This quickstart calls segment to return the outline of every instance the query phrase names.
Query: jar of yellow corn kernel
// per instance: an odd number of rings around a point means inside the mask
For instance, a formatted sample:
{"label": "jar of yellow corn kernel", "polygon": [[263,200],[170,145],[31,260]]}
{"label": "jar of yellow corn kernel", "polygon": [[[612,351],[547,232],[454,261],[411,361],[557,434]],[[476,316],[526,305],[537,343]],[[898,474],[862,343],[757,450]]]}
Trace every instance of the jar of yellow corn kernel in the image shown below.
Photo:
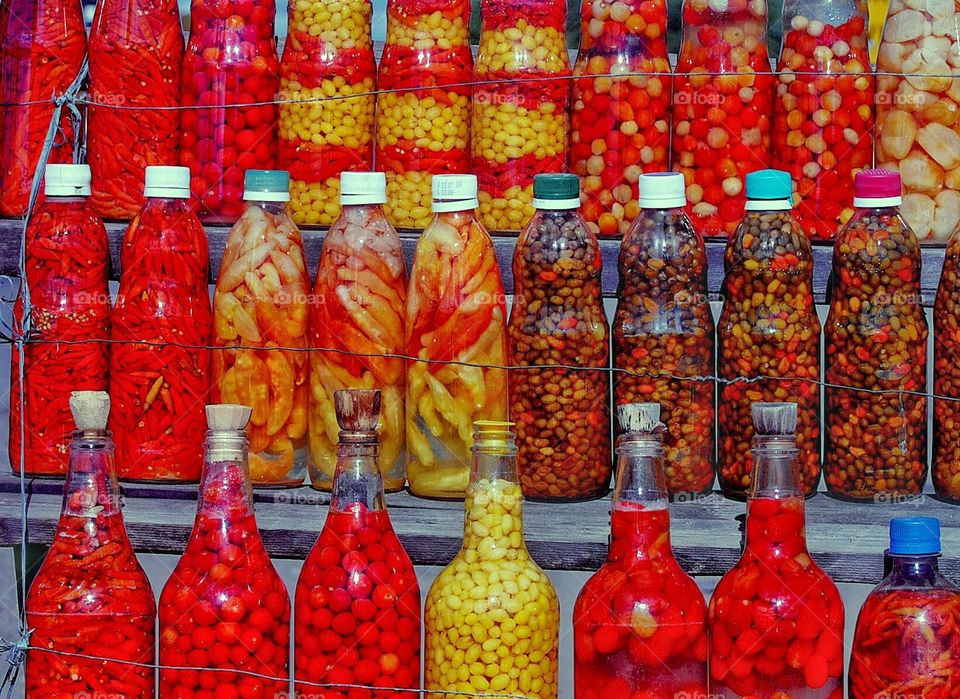
{"label": "jar of yellow corn kernel", "polygon": [[524,543],[522,515],[522,492],[518,482],[516,450],[509,423],[479,421],[474,423],[473,463],[466,495],[463,547],[433,583],[425,603],[425,687],[427,699],[453,699],[457,696],[445,692],[522,695],[531,699],[556,699],[558,690],[558,648],[559,606],[556,592],[545,573],[531,557]]}
{"label": "jar of yellow corn kernel", "polygon": [[469,41],[470,0],[388,0],[386,45],[380,63],[376,139],[376,166],[387,173],[388,200],[385,209],[392,224],[404,228],[424,228],[431,219],[431,179],[434,174],[467,173],[470,168],[469,137],[471,83],[473,72],[473,62]]}
{"label": "jar of yellow corn kernel", "polygon": [[331,225],[339,214],[339,175],[345,171],[367,171],[372,169],[376,78],[376,67],[371,38],[371,0],[290,0],[288,14],[288,36],[280,66],[280,145],[279,158],[282,168],[291,172],[290,212],[297,223],[303,225]]}
{"label": "jar of yellow corn kernel", "polygon": [[480,221],[491,230],[520,231],[533,215],[533,177],[540,172],[562,172],[566,170],[568,113],[570,97],[570,67],[565,38],[566,0],[482,0],[482,27],[475,73],[477,84],[474,91],[472,117],[472,168],[479,178]]}

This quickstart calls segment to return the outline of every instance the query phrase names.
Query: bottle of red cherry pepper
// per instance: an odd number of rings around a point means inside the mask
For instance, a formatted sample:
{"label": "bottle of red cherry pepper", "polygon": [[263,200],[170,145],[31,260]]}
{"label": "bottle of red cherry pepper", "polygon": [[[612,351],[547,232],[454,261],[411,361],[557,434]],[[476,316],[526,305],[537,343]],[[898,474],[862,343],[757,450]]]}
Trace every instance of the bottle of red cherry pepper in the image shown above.
{"label": "bottle of red cherry pepper", "polygon": [[795,403],[757,403],[752,406],[754,427],[752,480],[747,502],[746,545],[739,562],[718,583],[709,607],[711,691],[722,699],[778,699],[784,696],[801,696],[807,699],[842,699],[844,607],[837,586],[813,560],[807,550],[805,535],[804,498],[797,475],[799,450],[796,443],[797,407]]}

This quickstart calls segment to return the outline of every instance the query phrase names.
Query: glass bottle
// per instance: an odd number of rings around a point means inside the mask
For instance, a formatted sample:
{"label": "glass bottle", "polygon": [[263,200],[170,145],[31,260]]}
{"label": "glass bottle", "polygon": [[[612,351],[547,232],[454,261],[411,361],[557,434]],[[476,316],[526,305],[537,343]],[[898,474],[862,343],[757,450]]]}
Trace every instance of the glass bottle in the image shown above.
{"label": "glass bottle", "polygon": [[422,229],[431,221],[431,179],[434,174],[466,173],[470,168],[470,119],[473,61],[469,40],[470,0],[389,0],[387,10],[387,37],[379,72],[377,106],[377,166],[386,171],[388,200],[385,209],[388,219],[397,227]]}
{"label": "glass bottle", "polygon": [[499,231],[520,231],[533,215],[533,179],[536,173],[566,170],[568,117],[570,90],[568,77],[571,73],[565,39],[566,5],[565,0],[483,0],[481,7],[481,36],[475,71],[476,85],[473,98],[471,164],[479,180],[479,219],[486,228]]}
{"label": "glass bottle", "polygon": [[862,0],[842,0],[825,3],[808,0],[787,0],[782,16],[783,32],[774,103],[772,166],[789,173],[795,185],[795,215],[803,231],[814,238],[831,239],[852,215],[853,182],[855,173],[872,165],[872,149],[874,82],[867,46],[866,23],[866,3]]}
{"label": "glass bottle", "polygon": [[859,613],[850,659],[849,698],[854,699],[911,696],[948,699],[960,695],[960,589],[940,573],[938,559],[941,554],[939,520],[928,517],[893,518],[890,523],[890,548],[886,553],[891,564],[890,571],[868,596]]}
{"label": "glass bottle", "polygon": [[921,298],[921,259],[916,237],[900,212],[900,176],[888,170],[867,170],[857,174],[855,185],[855,215],[839,234],[834,249],[830,308],[825,327],[825,390],[827,430],[823,471],[828,490],[835,495],[853,499],[885,501],[897,496],[919,495],[927,476],[927,423],[926,398],[921,395],[926,385],[927,324]]}
{"label": "glass bottle", "polygon": [[382,207],[386,199],[386,178],[383,172],[344,172],[341,176],[340,200],[344,208],[324,239],[311,308],[310,399],[310,477],[314,488],[330,490],[336,467],[339,427],[335,418],[334,392],[343,389],[381,389],[383,411],[380,425],[381,465],[385,490],[398,491],[405,485],[404,360],[404,316],[407,291],[406,269],[399,235],[386,219]]}
{"label": "glass bottle", "polygon": [[[960,400],[960,229],[952,234],[946,250],[933,311],[934,337],[934,395]],[[934,403],[932,479],[938,497],[955,502],[960,502],[960,401],[935,398]]]}
{"label": "glass bottle", "polygon": [[[111,403],[108,395],[102,391],[73,391],[68,400],[75,424],[59,522],[44,561],[33,580],[25,604],[27,625],[32,631],[26,662],[26,695],[32,698],[107,695],[126,699],[154,698],[154,658],[156,606],[150,584],[134,553],[124,526],[120,497],[113,466],[114,445],[106,426]],[[100,658],[66,657],[60,652]]]}
{"label": "glass bottle", "polygon": [[326,0],[322,2],[288,3],[288,34],[281,63],[280,96],[280,165],[291,172],[291,213],[298,224],[330,226],[339,216],[340,174],[349,170],[366,171],[372,170],[376,79],[376,67],[371,36],[372,0]]}
{"label": "glass bottle", "polygon": [[[86,33],[80,3],[73,0],[9,0],[0,5],[0,155],[0,215],[18,217],[25,213],[33,180],[54,111],[53,97],[63,94],[78,75],[87,51]],[[70,163],[73,159],[75,133],[69,110],[63,109],[47,163]]]}
{"label": "glass bottle", "polygon": [[702,592],[675,560],[670,543],[667,482],[665,477],[663,439],[667,429],[659,420],[660,405],[654,403],[636,403],[617,406],[622,435],[617,440],[618,467],[612,504],[610,546],[607,560],[587,582],[579,594],[573,611],[575,699],[595,699],[637,696],[662,697],[686,697],[707,696],[707,651],[706,606]]}
{"label": "glass bottle", "polygon": [[477,420],[503,420],[507,414],[507,369],[496,368],[506,366],[507,346],[505,295],[492,241],[484,226],[476,219],[477,179],[474,175],[436,175],[432,181],[434,218],[419,238],[414,258],[406,304],[406,355],[420,361],[407,360],[406,405],[407,475],[412,493],[421,497],[462,498],[469,481],[473,422]]}
{"label": "glass bottle", "polygon": [[[473,462],[465,502],[464,541],[460,552],[433,582],[425,604],[425,687],[427,699],[442,699],[444,691],[521,694],[532,699],[557,699],[558,685],[559,602],[550,580],[528,553],[523,539],[522,494],[517,475],[516,450],[509,422],[477,421],[474,425]],[[466,628],[476,641],[450,655],[448,649],[457,648]],[[509,672],[510,666],[521,669],[519,673]]]}
{"label": "glass bottle", "polygon": [[[420,687],[421,612],[419,586],[412,562],[395,533],[385,503],[379,465],[378,421],[380,416],[380,390],[336,390],[335,395],[335,416],[340,427],[337,464],[330,505],[322,532],[306,560],[297,584],[294,640],[296,676],[299,681],[332,685],[336,696],[349,694],[374,699],[394,698],[400,693],[392,689],[366,691],[336,687],[340,684],[416,690]],[[309,696],[316,688],[298,683],[296,689],[297,696]]]}
{"label": "glass bottle", "polygon": [[743,499],[748,491],[753,470],[751,444],[754,435],[751,405],[757,401],[790,402],[798,404],[797,442],[800,450],[798,484],[806,496],[815,493],[820,479],[820,325],[813,299],[813,257],[809,238],[792,214],[791,181],[786,171],[764,170],[747,174],[746,214],[725,249],[724,301],[718,326],[718,376],[723,380],[718,405],[719,424],[718,471],[720,488],[727,497]]}
{"label": "glass bottle", "polygon": [[673,168],[683,174],[687,183],[688,212],[697,230],[704,236],[726,236],[734,232],[745,210],[744,180],[746,173],[769,166],[770,139],[774,83],[767,51],[767,0],[733,3],[722,0],[683,0],[683,38],[674,77],[673,114]]}
{"label": "glass bottle", "polygon": [[128,479],[197,481],[201,475],[202,457],[203,407],[207,401],[210,377],[211,306],[208,286],[209,270],[207,239],[202,225],[189,206],[189,171],[183,167],[149,166],[145,169],[145,205],[127,228],[122,242],[120,286],[111,319],[110,392],[114,407],[110,423],[117,442],[118,476]]}
{"label": "glass bottle", "polygon": [[302,483],[307,459],[308,367],[308,297],[310,286],[301,234],[286,209],[289,198],[289,174],[283,171],[246,170],[244,198],[248,205],[228,236],[213,299],[214,346],[228,348],[212,352],[212,399],[216,402],[233,402],[254,408],[248,429],[250,478],[255,486],[294,486]]}
{"label": "glass bottle", "polygon": [[669,166],[670,144],[670,103],[673,84],[667,50],[667,3],[663,0],[602,0],[582,3],[581,45],[574,69],[571,120],[570,169],[582,179],[582,212],[592,232],[600,236],[626,235],[640,210],[638,202],[638,179],[641,173],[665,171]]}
{"label": "glass bottle", "polygon": [[[286,678],[289,671],[289,640],[290,598],[266,551],[256,524],[248,469],[246,428],[252,412],[248,406],[223,404],[206,406],[207,430],[204,445],[204,466],[199,491],[197,515],[186,549],[163,589],[159,603],[160,696],[193,696],[205,691],[214,695],[260,697],[284,696],[288,687]],[[234,669],[244,670],[244,674],[233,673]]]}
{"label": "glass bottle", "polygon": [[667,488],[671,495],[702,493],[712,489],[714,476],[716,382],[698,380],[714,374],[714,324],[707,288],[707,255],[704,243],[683,209],[686,205],[684,179],[679,173],[652,173],[639,176],[641,211],[620,247],[618,301],[613,323],[613,364],[619,371],[614,374],[614,404],[618,406],[645,400],[658,401],[666,431],[663,437],[665,452],[664,464]]}
{"label": "glass bottle", "polygon": [[[31,322],[31,334],[23,348],[23,403],[20,398],[20,345],[11,345],[9,456],[13,473],[33,476],[66,474],[71,437],[69,403],[62,389],[99,390],[107,389],[109,321],[110,311],[108,288],[109,247],[105,226],[89,205],[90,171],[88,165],[50,164],[45,169],[45,199],[35,207],[26,232],[25,279],[20,283],[29,286]],[[14,307],[15,330],[20,334],[24,308],[23,288]],[[21,445],[21,429],[27,441]],[[26,460],[21,464],[21,446]]]}
{"label": "glass bottle", "polygon": [[[509,371],[510,414],[516,425],[520,482],[526,497],[556,500],[592,498],[607,493],[611,472],[609,402],[609,332],[601,294],[602,258],[597,240],[580,213],[579,180],[574,174],[537,174],[534,183],[536,213],[518,238],[513,258],[514,298],[508,324],[511,366],[525,367]],[[599,370],[537,369],[537,365],[593,367]]]}
{"label": "glass bottle", "polygon": [[804,495],[797,478],[796,403],[753,403],[755,436],[753,443],[754,471],[747,500],[746,544],[739,562],[719,581],[709,605],[711,692],[721,699],[777,699],[785,695],[816,699],[835,699],[842,695],[844,605],[836,585],[812,559],[807,549],[805,534]]}
{"label": "glass bottle", "polygon": [[92,204],[103,217],[131,219],[144,204],[141,187],[146,166],[177,162],[179,141],[181,80],[184,46],[178,4],[175,0],[106,0],[97,4],[89,41],[89,89],[91,102],[87,111],[87,158],[93,172]]}
{"label": "glass bottle", "polygon": [[183,62],[180,164],[190,168],[192,203],[198,214],[206,221],[231,224],[242,215],[244,172],[250,168],[275,168],[278,147],[277,134],[278,110],[276,102],[279,86],[279,68],[274,28],[276,9],[274,0],[217,0],[191,0],[190,33]]}

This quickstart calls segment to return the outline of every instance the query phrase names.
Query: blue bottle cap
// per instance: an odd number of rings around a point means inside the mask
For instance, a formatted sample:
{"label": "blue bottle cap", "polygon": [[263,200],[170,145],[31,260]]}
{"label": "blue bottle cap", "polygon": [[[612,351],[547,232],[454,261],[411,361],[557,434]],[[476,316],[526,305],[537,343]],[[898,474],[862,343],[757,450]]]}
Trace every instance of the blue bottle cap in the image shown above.
{"label": "blue bottle cap", "polygon": [[932,555],[941,553],[940,538],[940,524],[938,519],[931,517],[902,517],[891,519],[889,527],[890,544],[889,553],[893,555]]}
{"label": "blue bottle cap", "polygon": [[748,200],[774,201],[781,200],[792,201],[792,182],[788,172],[771,169],[765,169],[746,174],[746,195]]}

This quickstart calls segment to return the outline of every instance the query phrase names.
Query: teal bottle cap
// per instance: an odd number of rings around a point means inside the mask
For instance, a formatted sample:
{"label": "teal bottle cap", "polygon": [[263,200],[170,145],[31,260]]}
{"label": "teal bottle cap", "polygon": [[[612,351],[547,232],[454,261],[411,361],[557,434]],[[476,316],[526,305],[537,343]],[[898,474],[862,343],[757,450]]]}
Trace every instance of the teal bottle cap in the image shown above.
{"label": "teal bottle cap", "polygon": [[244,183],[244,200],[251,201],[260,201],[283,202],[289,201],[290,197],[289,193],[290,177],[288,171],[278,170],[270,170],[252,169],[245,172]]}
{"label": "teal bottle cap", "polygon": [[940,536],[940,524],[938,519],[931,517],[903,517],[891,519],[889,527],[890,544],[889,553],[893,555],[935,555],[941,552]]}
{"label": "teal bottle cap", "polygon": [[579,179],[576,175],[567,173],[549,173],[536,175],[534,179],[534,199],[533,204],[535,208],[552,210],[575,209],[580,207],[579,190]]}
{"label": "teal bottle cap", "polygon": [[746,174],[746,193],[747,199],[746,210],[750,211],[765,210],[787,210],[792,208],[792,182],[788,172],[771,169],[764,169]]}

